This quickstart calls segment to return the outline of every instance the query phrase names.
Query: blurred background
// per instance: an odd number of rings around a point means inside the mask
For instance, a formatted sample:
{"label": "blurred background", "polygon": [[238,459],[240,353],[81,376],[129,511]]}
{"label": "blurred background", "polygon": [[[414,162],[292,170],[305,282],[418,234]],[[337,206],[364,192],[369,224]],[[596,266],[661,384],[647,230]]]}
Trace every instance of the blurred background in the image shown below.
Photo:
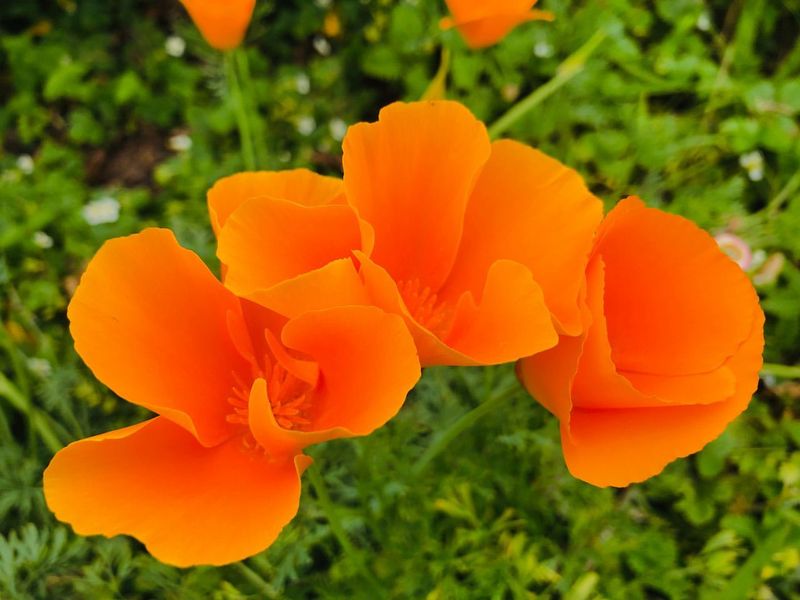
{"label": "blurred background", "polygon": [[[338,518],[355,546],[349,553],[340,546],[314,492],[305,489],[300,513],[268,552],[225,568],[174,569],[157,563],[132,539],[81,538],[53,519],[42,502],[41,474],[55,450],[75,439],[142,420],[144,413],[116,398],[78,361],[66,327],[65,308],[86,263],[104,240],[154,225],[167,227],[217,269],[204,194],[216,179],[242,169],[235,113],[222,55],[205,44],[177,0],[6,0],[0,4],[0,599],[53,598],[376,598],[364,580],[363,567],[374,573],[389,598],[461,599],[593,598],[797,598],[800,591],[800,376],[800,277],[800,0],[542,0],[538,7],[555,12],[556,21],[523,24],[493,49],[470,52],[455,32],[437,29],[446,7],[438,0],[259,0],[245,44],[268,169],[302,166],[340,176],[341,140],[349,124],[374,119],[384,103],[420,98],[438,69],[443,48],[452,56],[447,96],[463,101],[488,124],[559,73],[570,78],[504,134],[537,146],[578,170],[608,207],[629,193],[692,219],[712,233],[752,276],[768,316],[766,361],[779,365],[766,370],[756,400],[725,434],[696,456],[671,464],[658,478],[623,490],[598,489],[573,479],[562,463],[557,421],[521,391],[500,408],[455,431],[451,426],[513,376],[511,368],[428,370],[398,419],[368,438],[331,442],[315,449]],[[559,64],[599,31],[598,44],[584,64]],[[445,434],[453,438],[440,454],[425,455]]]}

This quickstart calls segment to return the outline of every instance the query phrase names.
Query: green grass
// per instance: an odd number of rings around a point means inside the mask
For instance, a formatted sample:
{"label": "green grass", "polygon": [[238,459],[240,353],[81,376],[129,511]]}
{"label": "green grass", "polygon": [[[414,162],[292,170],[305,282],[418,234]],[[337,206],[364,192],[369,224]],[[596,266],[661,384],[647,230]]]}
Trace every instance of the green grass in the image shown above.
{"label": "green grass", "polygon": [[[386,597],[443,599],[478,598],[790,598],[800,585],[800,426],[796,417],[800,387],[796,369],[771,368],[749,410],[701,454],[672,464],[657,478],[621,491],[597,489],[570,478],[561,458],[556,421],[518,388],[497,398],[512,382],[511,368],[428,370],[398,419],[366,439],[331,442],[314,449],[316,475],[306,478],[300,513],[271,549],[237,566],[180,570],[160,565],[130,538],[80,538],[54,520],[42,502],[41,472],[56,449],[74,439],[141,420],[145,414],[116,398],[87,371],[75,354],[66,328],[65,308],[82,268],[104,240],[155,225],[173,228],[181,241],[215,266],[204,192],[216,178],[243,169],[234,104],[223,58],[204,44],[176,1],[59,0],[45,3],[5,2],[0,5],[0,575],[0,598],[376,598],[378,585]],[[800,364],[800,0],[541,1],[557,21],[523,25],[496,47],[479,53],[467,50],[455,32],[439,33],[436,24],[444,9],[436,0],[340,0],[333,3],[343,29],[337,38],[324,37],[325,8],[305,0],[261,0],[245,47],[259,113],[252,130],[267,133],[253,151],[268,168],[308,166],[325,173],[339,174],[341,124],[375,118],[383,103],[421,97],[438,68],[441,47],[449,48],[452,61],[448,92],[491,125],[531,93],[533,110],[493,130],[534,145],[578,169],[608,206],[630,193],[694,220],[710,232],[732,231],[749,243],[759,259],[782,268],[752,270],[768,318],[766,361],[780,366]],[[112,196],[122,208],[117,222],[90,226],[81,214],[87,202]],[[580,69],[565,71],[561,62],[593,38],[599,42]],[[170,56],[164,48],[169,35],[186,40],[184,56]],[[469,410],[494,397],[478,417],[460,420]],[[190,150],[174,149],[183,134],[191,137]],[[739,162],[750,154],[750,171]]]}

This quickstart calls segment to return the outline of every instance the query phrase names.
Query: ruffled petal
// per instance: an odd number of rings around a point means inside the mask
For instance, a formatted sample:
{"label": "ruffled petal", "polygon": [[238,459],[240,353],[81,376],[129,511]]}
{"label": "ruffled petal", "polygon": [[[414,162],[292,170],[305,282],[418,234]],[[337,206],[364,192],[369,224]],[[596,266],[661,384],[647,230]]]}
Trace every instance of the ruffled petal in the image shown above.
{"label": "ruffled petal", "polygon": [[246,202],[230,215],[220,234],[217,255],[226,267],[225,286],[238,295],[247,298],[258,292],[322,267],[334,260],[349,257],[361,244],[361,230],[354,212],[345,205],[304,206],[288,201],[269,198],[257,198]]}
{"label": "ruffled petal", "polygon": [[470,291],[466,293],[459,299],[452,325],[443,340],[448,346],[482,364],[499,364],[516,360],[554,347],[559,339],[553,325],[541,289],[527,268],[519,263],[509,260],[498,260],[490,266],[483,291],[477,304]]}
{"label": "ruffled petal", "polygon": [[240,305],[237,299],[221,285],[196,255],[180,247],[170,230],[148,229],[139,234],[107,242],[91,261],[69,306],[68,315],[76,350],[98,378],[120,396],[169,418],[194,433],[202,444],[212,446],[230,436],[231,430],[225,419],[229,406],[227,400],[237,373],[249,373],[249,367],[232,340],[228,326],[230,315],[240,315]]}
{"label": "ruffled petal", "polygon": [[581,315],[578,301],[595,232],[602,218],[603,203],[589,191],[578,173],[535,149],[513,141],[502,141],[493,143],[491,157],[481,173],[467,207],[462,243],[452,272],[445,286],[445,293],[457,293],[466,289],[477,295],[483,287],[486,274],[492,264],[499,259],[513,260],[526,266],[542,289],[547,305],[560,326],[561,332],[573,336],[581,332]]}
{"label": "ruffled petal", "polygon": [[214,232],[218,235],[230,215],[246,201],[254,198],[265,197],[290,201],[305,206],[319,206],[344,203],[344,190],[342,181],[335,178],[322,176],[306,169],[296,169],[284,171],[244,172],[218,180],[208,193],[207,198],[209,213]]}
{"label": "ruffled petal", "polygon": [[463,106],[454,102],[440,101],[408,104],[396,103],[382,109],[378,123],[363,123],[351,127],[344,141],[344,179],[348,201],[374,230],[375,238],[372,258],[398,282],[417,280],[434,290],[438,289],[447,277],[458,250],[467,200],[480,169],[489,157],[490,143],[485,127]]}
{"label": "ruffled petal", "polygon": [[345,306],[304,314],[288,322],[282,333],[282,342],[289,348],[319,364],[320,381],[311,398],[310,426],[306,431],[322,431],[339,428],[346,429],[354,435],[366,435],[384,424],[396,414],[402,406],[408,393],[420,378],[420,367],[414,343],[402,319],[371,306]]}
{"label": "ruffled petal", "polygon": [[555,18],[552,12],[537,10],[499,14],[471,20],[456,20],[445,17],[440,23],[440,27],[445,30],[456,27],[465,40],[468,46],[474,49],[486,48],[499,42],[516,27],[524,22],[539,20],[551,21]]}
{"label": "ruffled petal", "polygon": [[70,523],[78,534],[112,536],[126,533],[142,541],[153,556],[165,563],[183,567],[201,564],[220,565],[240,560],[266,549],[297,512],[300,495],[300,474],[310,461],[304,456],[281,461],[269,461],[257,448],[249,449],[243,438],[237,437],[213,448],[202,447],[187,431],[160,417],[135,426],[76,442],[57,453],[44,474],[44,490],[47,503],[58,519]]}

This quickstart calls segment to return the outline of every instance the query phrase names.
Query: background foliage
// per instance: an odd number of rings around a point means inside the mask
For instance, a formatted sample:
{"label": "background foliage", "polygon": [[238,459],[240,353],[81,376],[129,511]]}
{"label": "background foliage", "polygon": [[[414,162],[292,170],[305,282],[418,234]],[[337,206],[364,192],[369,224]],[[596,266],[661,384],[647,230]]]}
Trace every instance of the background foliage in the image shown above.
{"label": "background foliage", "polygon": [[[77,438],[140,420],[145,416],[107,391],[76,358],[66,327],[65,307],[86,262],[104,240],[155,225],[173,228],[181,241],[215,264],[203,193],[215,179],[240,169],[235,119],[220,56],[207,46],[173,0],[33,0],[0,3],[0,485],[0,598],[416,598],[445,599],[474,598],[791,598],[800,588],[800,423],[796,420],[800,382],[767,376],[748,412],[699,455],[670,465],[660,477],[624,490],[596,489],[570,478],[562,462],[555,419],[520,392],[483,416],[421,469],[419,458],[461,416],[508,383],[510,369],[429,370],[398,419],[366,440],[332,442],[314,451],[339,521],[356,546],[347,554],[336,540],[321,492],[306,485],[300,514],[270,550],[236,566],[179,570],[158,564],[130,539],[79,538],[52,518],[43,504],[40,473],[58,447]],[[735,232],[755,250],[754,276],[768,316],[767,360],[790,365],[800,361],[800,46],[800,0],[542,0],[558,20],[522,26],[492,50],[471,53],[454,33],[437,31],[444,6],[437,0],[259,0],[247,47],[271,169],[305,165],[327,173],[340,173],[340,141],[346,124],[374,117],[391,100],[420,98],[438,65],[441,46],[453,52],[449,92],[489,123],[554,75],[560,62],[600,29],[608,34],[580,73],[506,133],[541,148],[578,169],[608,205],[633,192],[714,232]]]}

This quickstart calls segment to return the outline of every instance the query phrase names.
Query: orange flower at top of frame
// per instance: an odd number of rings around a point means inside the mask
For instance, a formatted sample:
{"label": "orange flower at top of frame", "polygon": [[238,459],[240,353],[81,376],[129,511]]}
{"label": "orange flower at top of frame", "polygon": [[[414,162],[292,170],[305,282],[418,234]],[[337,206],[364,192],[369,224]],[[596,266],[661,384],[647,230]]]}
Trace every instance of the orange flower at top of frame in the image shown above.
{"label": "orange flower at top of frame", "polygon": [[232,50],[241,44],[252,18],[256,0],[180,0],[185,7],[195,24],[210,45],[219,50]]}
{"label": "orange flower at top of frame", "polygon": [[[279,179],[296,175],[268,173],[242,174],[220,181],[209,195],[209,205],[219,233],[218,255],[226,270],[225,284],[237,294],[290,317],[299,308],[284,297],[288,289],[303,298],[330,297],[377,306],[403,316],[414,336],[423,366],[496,364],[516,360],[555,346],[559,332],[577,336],[582,330],[579,300],[594,232],[602,217],[602,203],[587,190],[579,174],[533,148],[511,141],[490,142],[485,127],[459,103],[443,101],[391,105],[381,111],[379,122],[352,126],[344,141],[344,190],[331,186],[322,204],[301,206],[281,198]],[[297,294],[299,286],[311,291]]]}
{"label": "orange flower at top of frame", "polygon": [[368,434],[394,416],[421,373],[413,342],[401,318],[370,306],[331,305],[287,319],[237,297],[221,285],[196,255],[180,247],[170,231],[150,228],[139,234],[107,242],[92,260],[69,306],[70,328],[79,354],[98,378],[127,400],[156,412],[158,416],[137,425],[76,442],[57,453],[43,476],[46,502],[60,520],[70,523],[78,534],[132,535],[142,541],[156,558],[173,565],[224,564],[245,558],[267,548],[298,509],[301,473],[311,462],[302,450],[310,444],[334,438]]}
{"label": "orange flower at top of frame", "polygon": [[756,387],[762,362],[764,317],[756,293],[743,271],[719,249],[713,238],[686,219],[646,207],[638,198],[627,198],[611,211],[601,226],[588,268],[584,319],[589,329],[580,337],[564,337],[556,348],[519,362],[518,373],[531,394],[560,419],[563,452],[570,472],[580,479],[599,486],[625,486],[658,474],[668,462],[695,452],[720,435],[729,422],[745,410]]}
{"label": "orange flower at top of frame", "polygon": [[469,46],[476,49],[491,46],[503,39],[508,33],[518,25],[525,22],[535,20],[553,20],[553,14],[547,11],[536,10],[532,9],[538,0],[445,0],[452,16],[442,19],[440,25],[442,29],[457,28],[464,38]]}

